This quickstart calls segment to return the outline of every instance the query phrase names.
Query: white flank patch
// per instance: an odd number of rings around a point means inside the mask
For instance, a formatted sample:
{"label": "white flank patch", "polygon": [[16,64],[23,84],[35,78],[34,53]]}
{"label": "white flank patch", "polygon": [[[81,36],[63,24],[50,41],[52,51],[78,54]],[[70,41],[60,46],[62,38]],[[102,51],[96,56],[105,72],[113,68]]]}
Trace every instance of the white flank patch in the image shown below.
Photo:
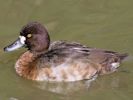
{"label": "white flank patch", "polygon": [[111,67],[118,68],[120,65],[120,63],[118,62],[110,64],[113,66]]}
{"label": "white flank patch", "polygon": [[61,75],[61,70],[63,70],[67,71],[68,69],[69,68],[65,66],[69,66],[65,63],[63,64],[62,64],[56,67],[53,67],[51,68],[53,73],[52,72],[53,76],[57,77],[56,78],[56,81],[63,81],[62,74]]}

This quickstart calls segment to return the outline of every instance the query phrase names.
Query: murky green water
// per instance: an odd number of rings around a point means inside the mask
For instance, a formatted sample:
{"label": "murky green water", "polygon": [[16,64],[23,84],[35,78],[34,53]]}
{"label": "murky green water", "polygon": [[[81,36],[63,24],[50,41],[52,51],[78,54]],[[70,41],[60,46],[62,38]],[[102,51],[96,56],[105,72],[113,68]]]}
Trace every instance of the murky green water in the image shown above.
{"label": "murky green water", "polygon": [[[133,61],[133,45],[132,47],[133,39],[133,0],[71,0],[5,0],[0,0],[0,100],[133,100]],[[3,47],[16,39],[19,31],[23,25],[30,21],[38,21],[44,24],[48,28],[52,40],[62,40],[77,41],[88,46],[95,47],[129,53],[130,56],[127,58],[120,68],[118,72],[109,75],[98,77],[98,79],[94,81],[90,84],[86,81],[83,81],[71,83],[49,83],[45,82],[39,83],[24,79],[16,75],[14,68],[14,64],[17,59],[25,50],[24,49],[10,53],[3,53]]]}

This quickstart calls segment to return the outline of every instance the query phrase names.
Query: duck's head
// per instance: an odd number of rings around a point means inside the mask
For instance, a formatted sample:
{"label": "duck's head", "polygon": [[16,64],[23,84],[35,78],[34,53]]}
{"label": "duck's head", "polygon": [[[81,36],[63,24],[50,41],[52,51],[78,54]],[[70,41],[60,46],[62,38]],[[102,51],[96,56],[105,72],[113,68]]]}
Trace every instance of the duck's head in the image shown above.
{"label": "duck's head", "polygon": [[19,48],[24,47],[28,48],[28,50],[30,50],[32,52],[39,53],[47,51],[48,47],[49,49],[50,39],[48,33],[45,27],[39,23],[37,22],[31,22],[24,26],[20,32],[20,34],[19,38],[10,45],[4,48],[4,51],[8,52],[13,51]]}

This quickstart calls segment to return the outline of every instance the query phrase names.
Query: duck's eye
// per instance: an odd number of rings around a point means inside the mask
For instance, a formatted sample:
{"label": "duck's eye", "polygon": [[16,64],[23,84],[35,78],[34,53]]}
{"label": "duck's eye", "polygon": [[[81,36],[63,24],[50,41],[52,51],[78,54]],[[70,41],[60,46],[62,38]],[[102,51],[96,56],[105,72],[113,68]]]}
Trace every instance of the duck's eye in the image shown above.
{"label": "duck's eye", "polygon": [[28,34],[27,37],[30,38],[32,37],[32,34]]}

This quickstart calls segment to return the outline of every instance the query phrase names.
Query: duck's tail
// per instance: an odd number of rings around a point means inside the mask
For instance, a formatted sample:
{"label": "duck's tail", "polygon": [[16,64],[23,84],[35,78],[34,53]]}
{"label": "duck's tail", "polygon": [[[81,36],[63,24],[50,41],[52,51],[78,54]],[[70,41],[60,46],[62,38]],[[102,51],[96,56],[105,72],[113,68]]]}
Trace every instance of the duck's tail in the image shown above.
{"label": "duck's tail", "polygon": [[121,61],[125,59],[128,55],[129,54],[126,53],[122,54],[118,54],[118,58],[119,57]]}

